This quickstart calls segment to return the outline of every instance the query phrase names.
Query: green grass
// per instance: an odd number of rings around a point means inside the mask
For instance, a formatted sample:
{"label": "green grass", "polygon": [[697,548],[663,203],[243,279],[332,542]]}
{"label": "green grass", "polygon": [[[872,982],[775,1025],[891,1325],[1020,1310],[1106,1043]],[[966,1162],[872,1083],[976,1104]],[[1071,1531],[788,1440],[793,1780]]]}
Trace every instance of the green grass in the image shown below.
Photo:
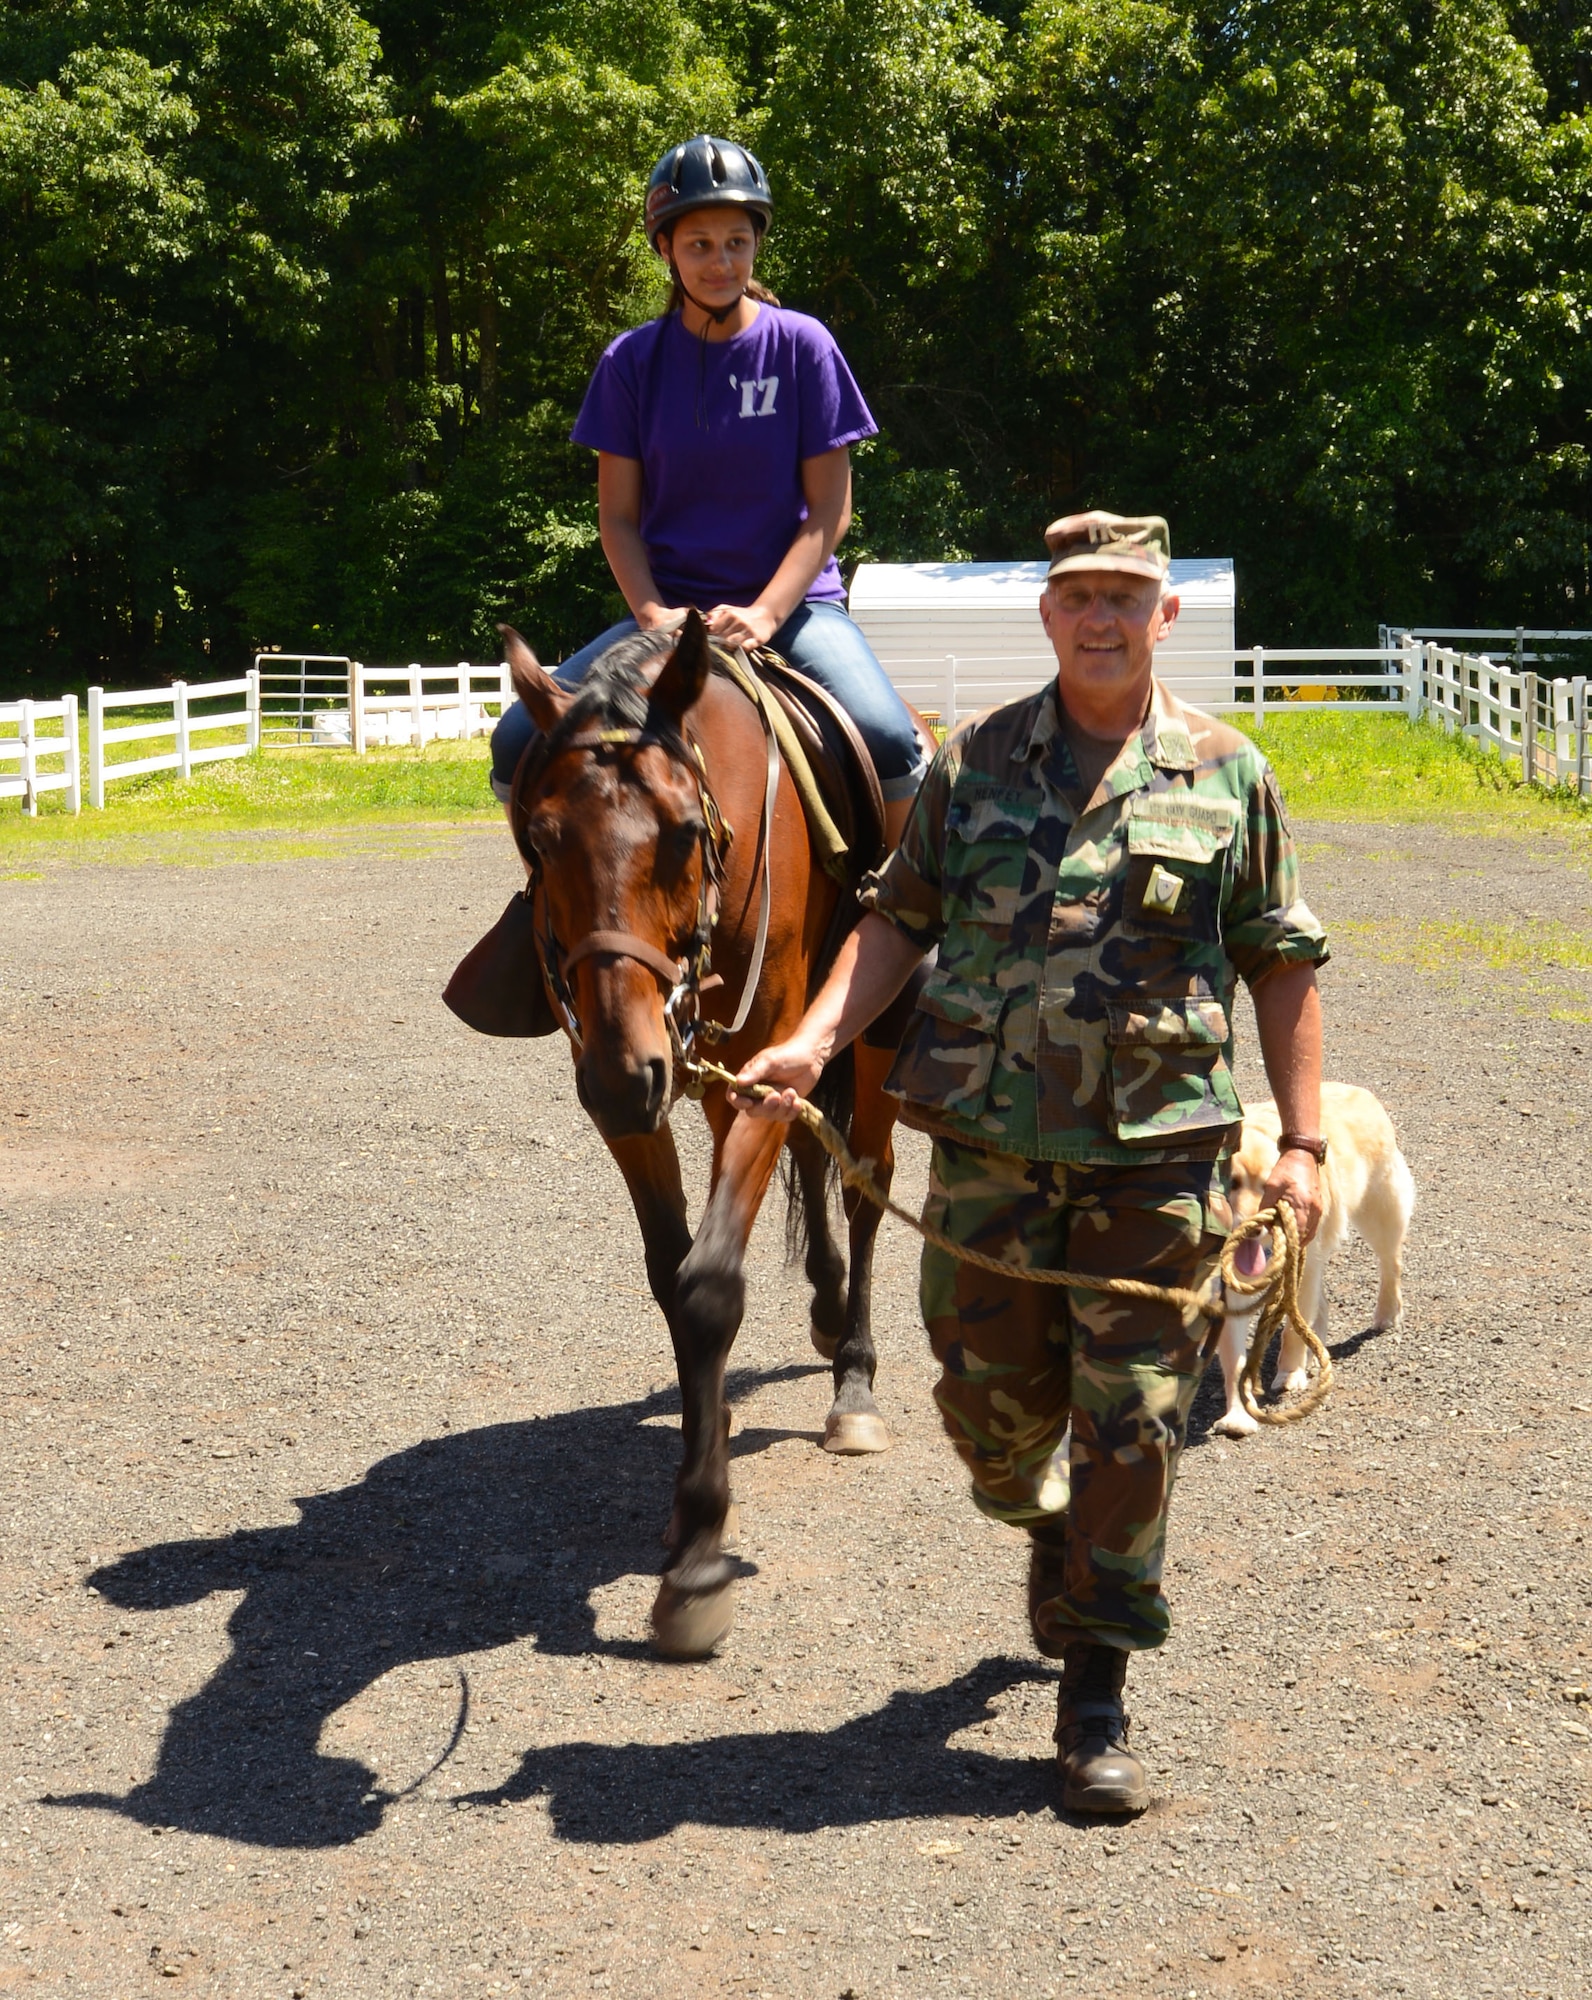
{"label": "green grass", "polygon": [[1511,924],[1445,920],[1413,920],[1395,916],[1360,919],[1335,918],[1331,935],[1351,939],[1362,949],[1390,964],[1422,971],[1456,993],[1471,985],[1483,971],[1510,974],[1507,984],[1494,987],[1501,995],[1507,990],[1520,1013],[1581,1024],[1592,1021],[1583,982],[1556,976],[1592,971],[1592,935],[1539,917],[1524,914]]}
{"label": "green grass", "polygon": [[[361,759],[344,750],[268,750],[250,757],[206,766],[187,782],[170,773],[150,774],[109,788],[106,811],[68,815],[59,793],[41,798],[39,817],[29,822],[15,800],[0,801],[0,872],[15,879],[49,854],[66,859],[202,859],[206,841],[231,851],[287,853],[290,839],[346,829],[491,822],[499,811],[487,785],[488,745],[480,740],[371,751]],[[1565,836],[1578,845],[1592,830],[1592,808],[1565,789],[1524,786],[1502,760],[1432,726],[1389,714],[1276,714],[1251,732],[1278,773],[1290,811],[1300,818],[1463,824],[1476,831]]]}
{"label": "green grass", "polygon": [[1505,924],[1447,920],[1402,921],[1398,919],[1351,920],[1339,918],[1333,928],[1377,942],[1391,939],[1400,962],[1412,964],[1427,972],[1443,972],[1461,961],[1499,971],[1592,970],[1592,935],[1532,917]]}
{"label": "green grass", "polygon": [[1513,768],[1496,755],[1448,734],[1436,724],[1388,715],[1311,712],[1270,717],[1257,729],[1240,716],[1228,717],[1255,739],[1274,767],[1291,813],[1302,817],[1368,820],[1398,823],[1459,820],[1487,822],[1494,831],[1592,831],[1592,807],[1568,789],[1524,785]]}
{"label": "green grass", "polygon": [[0,801],[0,873],[14,880],[47,854],[62,860],[204,859],[204,848],[220,846],[213,858],[242,858],[253,852],[279,858],[295,850],[290,837],[347,829],[492,822],[501,811],[488,786],[489,747],[478,741],[429,743],[425,748],[374,749],[360,759],[346,751],[274,750],[204,766],[186,782],[169,772],[148,774],[108,787],[106,810],[69,814],[59,793],[41,797],[37,819],[26,819],[17,801]]}

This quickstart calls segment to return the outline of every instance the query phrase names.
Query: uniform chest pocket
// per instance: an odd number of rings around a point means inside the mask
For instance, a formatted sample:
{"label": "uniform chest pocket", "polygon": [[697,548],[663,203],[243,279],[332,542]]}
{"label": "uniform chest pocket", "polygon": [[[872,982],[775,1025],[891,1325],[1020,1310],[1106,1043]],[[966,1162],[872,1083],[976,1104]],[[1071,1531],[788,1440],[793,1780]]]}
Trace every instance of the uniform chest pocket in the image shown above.
{"label": "uniform chest pocket", "polygon": [[1123,879],[1122,924],[1127,931],[1204,942],[1219,942],[1222,886],[1237,824],[1237,802],[1219,801],[1162,802],[1151,796],[1136,800],[1127,824],[1127,860]]}
{"label": "uniform chest pocket", "polygon": [[1007,787],[957,792],[947,811],[943,890],[948,914],[979,925],[1010,926],[1016,918],[1031,841],[1039,814],[1039,802]]}
{"label": "uniform chest pocket", "polygon": [[921,993],[886,1086],[891,1093],[911,1102],[974,1118],[983,1110],[988,1092],[1005,998],[1001,992],[936,971],[931,973]]}

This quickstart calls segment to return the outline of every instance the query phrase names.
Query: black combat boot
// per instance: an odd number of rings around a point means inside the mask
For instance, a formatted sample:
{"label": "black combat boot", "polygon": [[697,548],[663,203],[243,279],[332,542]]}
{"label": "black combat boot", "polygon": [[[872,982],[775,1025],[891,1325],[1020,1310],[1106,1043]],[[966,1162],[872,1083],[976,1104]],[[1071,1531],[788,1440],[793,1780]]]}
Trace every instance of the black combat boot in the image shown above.
{"label": "black combat boot", "polygon": [[1119,1648],[1074,1640],[1066,1648],[1064,1669],[1058,1692],[1057,1761],[1065,1808],[1089,1813],[1122,1814],[1142,1811],[1150,1802],[1144,1768],[1127,1746],[1129,1721],[1121,1700],[1129,1655]]}

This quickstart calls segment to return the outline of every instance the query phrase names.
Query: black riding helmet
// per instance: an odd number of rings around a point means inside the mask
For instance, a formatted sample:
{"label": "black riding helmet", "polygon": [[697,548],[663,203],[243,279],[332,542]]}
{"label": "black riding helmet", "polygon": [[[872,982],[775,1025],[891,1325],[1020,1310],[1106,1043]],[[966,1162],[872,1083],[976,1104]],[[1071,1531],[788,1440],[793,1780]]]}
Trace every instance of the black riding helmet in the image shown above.
{"label": "black riding helmet", "polygon": [[737,206],[748,209],[765,228],[772,219],[773,205],[766,174],[757,159],[738,143],[702,134],[674,147],[657,162],[649,181],[645,211],[646,234],[655,249],[660,230],[681,215],[705,206]]}

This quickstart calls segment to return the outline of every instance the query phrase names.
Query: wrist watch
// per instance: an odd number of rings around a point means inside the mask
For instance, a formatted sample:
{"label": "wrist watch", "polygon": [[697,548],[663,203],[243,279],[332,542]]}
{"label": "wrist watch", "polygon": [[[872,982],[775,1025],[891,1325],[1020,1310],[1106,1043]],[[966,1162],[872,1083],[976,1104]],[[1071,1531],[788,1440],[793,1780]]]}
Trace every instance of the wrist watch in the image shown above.
{"label": "wrist watch", "polygon": [[1292,1132],[1285,1132],[1280,1135],[1278,1143],[1280,1154],[1292,1150],[1299,1150],[1311,1154],[1319,1164],[1325,1163],[1328,1148],[1326,1138],[1319,1136],[1310,1136]]}

